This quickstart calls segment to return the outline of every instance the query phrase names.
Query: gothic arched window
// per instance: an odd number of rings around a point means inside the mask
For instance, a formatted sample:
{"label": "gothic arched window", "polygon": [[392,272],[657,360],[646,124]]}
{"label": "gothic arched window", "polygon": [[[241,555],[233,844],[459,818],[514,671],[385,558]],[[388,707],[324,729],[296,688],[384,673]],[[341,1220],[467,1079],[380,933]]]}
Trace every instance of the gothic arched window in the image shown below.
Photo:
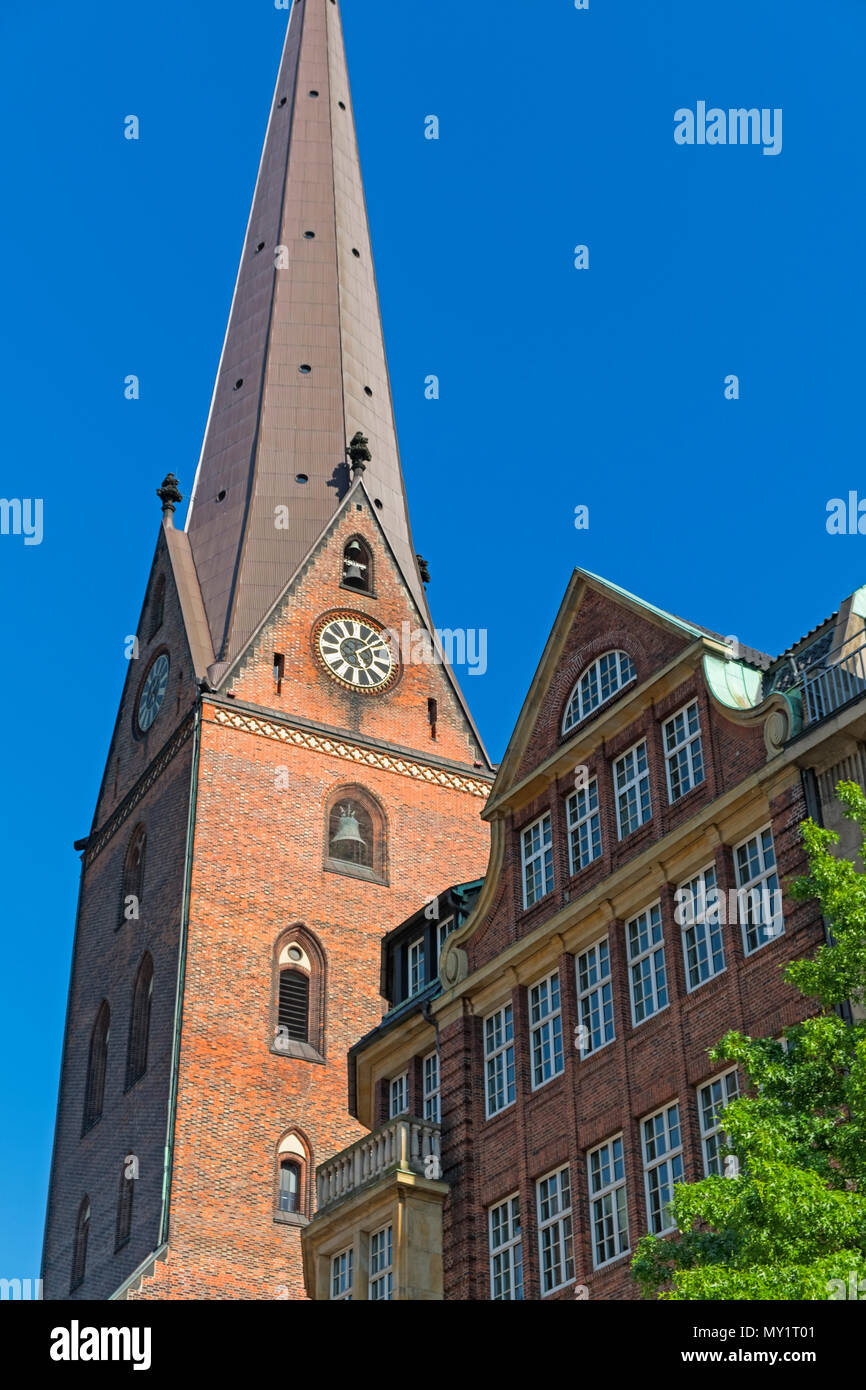
{"label": "gothic arched window", "polygon": [[140,962],[133,990],[127,1056],[126,1089],[128,1090],[146,1073],[153,981],[153,963],[151,955],[147,952]]}
{"label": "gothic arched window", "polygon": [[131,1173],[131,1165],[125,1157],[121,1166],[119,1195],[118,1200],[116,1232],[116,1249],[120,1249],[129,1240],[131,1232],[135,1179]]}
{"label": "gothic arched window", "polygon": [[71,1293],[82,1284],[85,1277],[88,1239],[91,1213],[90,1199],[86,1195],[80,1205],[77,1215],[73,1251],[73,1257],[70,1289]]}
{"label": "gothic arched window", "polygon": [[569,698],[563,721],[563,733],[567,733],[636,678],[636,669],[628,654],[620,650],[612,650],[594,661],[580,677]]}
{"label": "gothic arched window", "polygon": [[103,1001],[98,1012],[91,1035],[86,1083],[82,1133],[86,1132],[96,1124],[102,1116],[107,1065],[107,1058],[110,1024],[110,1010],[107,1001]]}
{"label": "gothic arched window", "polygon": [[326,833],[326,867],[337,871],[387,882],[387,842],[385,816],[379,803],[369,792],[358,786],[349,786],[332,791],[327,806]]}
{"label": "gothic arched window", "polygon": [[282,1139],[277,1148],[276,1188],[275,1193],[275,1219],[295,1224],[305,1224],[312,1214],[312,1194],[311,1185],[312,1165],[311,1152],[305,1138],[297,1130],[290,1130]]}
{"label": "gothic arched window", "polygon": [[316,938],[302,926],[295,926],[281,936],[274,953],[274,982],[271,1048],[281,1055],[314,1061],[324,1061],[325,977],[325,958]]}
{"label": "gothic arched window", "polygon": [[121,902],[121,922],[139,920],[142,896],[147,835],[143,824],[139,824],[134,831],[127,848],[123,868]]}
{"label": "gothic arched window", "polygon": [[148,631],[148,642],[154,638],[163,624],[166,584],[165,575],[160,575],[155,583],[151,605],[150,623]]}
{"label": "gothic arched window", "polygon": [[366,593],[373,593],[373,567],[372,554],[369,547],[361,537],[353,536],[344,547],[341,582],[345,586]]}

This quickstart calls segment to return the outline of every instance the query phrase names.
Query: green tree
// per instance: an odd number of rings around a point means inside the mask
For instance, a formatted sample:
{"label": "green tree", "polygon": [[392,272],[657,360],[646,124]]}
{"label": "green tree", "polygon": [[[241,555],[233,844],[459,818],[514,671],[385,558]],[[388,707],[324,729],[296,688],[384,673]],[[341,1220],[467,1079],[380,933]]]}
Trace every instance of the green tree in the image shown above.
{"label": "green tree", "polygon": [[[866,1005],[866,874],[830,851],[839,836],[808,821],[800,826],[810,871],[791,885],[788,894],[797,901],[818,900],[833,937],[812,956],[786,965],[785,978],[821,1008],[817,1015],[785,1030],[786,1044],[729,1032],[709,1054],[715,1063],[738,1062],[755,1094],[731,1102],[721,1118],[738,1175],[676,1185],[672,1206],[679,1233],[670,1239],[648,1235],[640,1241],[631,1269],[645,1296],[677,1300],[822,1300],[858,1296],[866,1299],[866,1023],[847,1024],[834,1009],[843,1002]],[[866,795],[855,783],[841,783],[836,790],[846,815],[858,825],[866,864]]]}

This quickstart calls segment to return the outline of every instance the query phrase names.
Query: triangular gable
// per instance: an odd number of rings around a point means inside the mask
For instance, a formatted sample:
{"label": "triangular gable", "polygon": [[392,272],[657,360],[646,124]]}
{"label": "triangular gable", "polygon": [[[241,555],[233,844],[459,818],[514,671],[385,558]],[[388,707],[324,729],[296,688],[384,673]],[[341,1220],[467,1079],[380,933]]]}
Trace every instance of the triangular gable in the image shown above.
{"label": "triangular gable", "polygon": [[[294,572],[277,600],[272,606],[244,648],[230,664],[218,663],[212,665],[208,674],[213,688],[224,693],[238,684],[243,673],[274,627],[276,621],[308,573],[328,546],[332,537],[345,523],[348,514],[360,504],[367,522],[372,527],[385,555],[397,572],[414,628],[427,633],[440,659],[434,669],[439,671],[477,749],[483,773],[491,771],[492,766],[454,671],[448,663],[426,608],[422,612],[415,597],[414,589],[381,521],[362,477],[352,485],[335,513],[323,527],[316,541]],[[359,590],[356,606],[363,606],[364,596]],[[350,605],[351,595],[342,600]]]}
{"label": "triangular gable", "polygon": [[580,674],[607,650],[625,649],[636,664],[638,684],[698,639],[724,646],[724,638],[661,610],[591,572],[576,568],[570,581],[498,773],[491,798],[491,804],[549,754],[560,735],[562,715]]}

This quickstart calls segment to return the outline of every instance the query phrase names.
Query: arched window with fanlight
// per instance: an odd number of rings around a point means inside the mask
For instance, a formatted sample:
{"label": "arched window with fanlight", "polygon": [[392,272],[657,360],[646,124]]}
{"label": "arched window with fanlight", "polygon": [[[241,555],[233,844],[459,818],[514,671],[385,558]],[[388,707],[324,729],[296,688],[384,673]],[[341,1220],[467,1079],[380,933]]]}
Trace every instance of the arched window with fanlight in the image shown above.
{"label": "arched window with fanlight", "polygon": [[85,1195],[78,1209],[74,1238],[72,1267],[70,1285],[70,1293],[76,1290],[84,1281],[86,1270],[87,1251],[91,1214],[91,1206],[89,1198]]}
{"label": "arched window with fanlight", "polygon": [[613,650],[602,655],[581,675],[569,698],[563,721],[563,732],[567,733],[588,717],[636,679],[636,669],[633,662],[625,651]]}
{"label": "arched window with fanlight", "polygon": [[344,547],[341,580],[343,586],[368,594],[373,592],[373,562],[372,553],[366,542],[359,536],[353,536]]}
{"label": "arched window with fanlight", "polygon": [[274,1219],[289,1224],[306,1224],[312,1213],[312,1160],[309,1145],[305,1137],[296,1129],[292,1129],[282,1137],[277,1147]]}
{"label": "arched window with fanlight", "polygon": [[325,1023],[326,967],[324,953],[316,938],[304,927],[296,925],[283,934],[278,941],[274,956],[274,982],[271,1048],[280,1055],[312,1061],[323,1061],[325,1052]]}
{"label": "arched window with fanlight", "polygon": [[153,963],[151,955],[146,952],[140,963],[133,988],[127,1056],[126,1089],[130,1088],[146,1073],[153,983]]}
{"label": "arched window with fanlight", "polygon": [[140,921],[144,878],[145,855],[147,836],[144,824],[139,824],[135,829],[129,841],[124,860],[122,879],[120,918],[121,924],[126,921]]}
{"label": "arched window with fanlight", "polygon": [[82,1133],[87,1132],[100,1120],[103,1110],[110,1026],[110,1009],[107,1001],[103,1001],[98,1011],[91,1035],[86,1080]]}
{"label": "arched window with fanlight", "polygon": [[365,788],[355,785],[335,789],[331,794],[326,809],[326,832],[325,867],[335,871],[387,883],[387,842],[385,817],[381,805]]}

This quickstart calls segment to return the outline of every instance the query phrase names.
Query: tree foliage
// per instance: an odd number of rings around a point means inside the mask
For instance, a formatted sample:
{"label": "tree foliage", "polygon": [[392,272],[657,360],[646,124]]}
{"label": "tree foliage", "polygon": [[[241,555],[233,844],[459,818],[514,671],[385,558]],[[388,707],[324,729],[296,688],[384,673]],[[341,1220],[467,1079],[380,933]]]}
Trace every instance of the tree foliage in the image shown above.
{"label": "tree foliage", "polygon": [[[715,1063],[739,1063],[752,1093],[730,1103],[722,1113],[722,1127],[740,1170],[736,1177],[713,1177],[675,1187],[672,1207],[679,1233],[670,1239],[648,1235],[640,1241],[631,1269],[645,1295],[677,1300],[820,1300],[858,1295],[866,1299],[866,1023],[847,1023],[835,1009],[844,1002],[866,1006],[866,873],[830,852],[839,836],[806,820],[801,829],[809,871],[787,889],[795,901],[818,900],[832,937],[810,957],[786,965],[784,977],[819,1008],[815,1016],[785,1030],[785,1043],[728,1033],[709,1054]],[[866,864],[866,795],[850,781],[836,788],[846,815],[859,826]]]}

